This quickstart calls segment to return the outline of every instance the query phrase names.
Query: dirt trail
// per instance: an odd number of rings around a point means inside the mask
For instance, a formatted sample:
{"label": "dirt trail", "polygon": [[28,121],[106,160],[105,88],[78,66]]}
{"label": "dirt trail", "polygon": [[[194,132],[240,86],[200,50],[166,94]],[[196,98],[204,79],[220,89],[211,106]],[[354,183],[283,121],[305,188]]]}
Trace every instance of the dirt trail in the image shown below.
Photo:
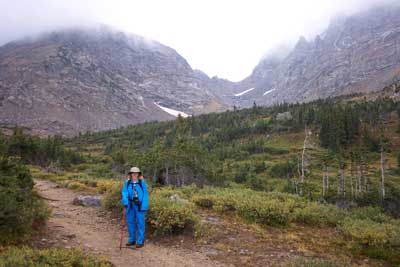
{"label": "dirt trail", "polygon": [[35,186],[40,194],[47,199],[53,210],[51,217],[45,227],[45,231],[46,235],[38,242],[45,246],[72,247],[80,247],[90,253],[104,256],[116,266],[142,266],[147,267],[160,266],[225,266],[220,263],[212,260],[202,253],[180,248],[170,248],[157,245],[151,242],[147,242],[144,248],[138,249],[124,249],[120,253],[119,246],[119,225],[111,222],[107,217],[101,216],[98,209],[72,205],[72,201],[78,194],[68,189],[57,187],[55,183],[43,180],[35,180]]}

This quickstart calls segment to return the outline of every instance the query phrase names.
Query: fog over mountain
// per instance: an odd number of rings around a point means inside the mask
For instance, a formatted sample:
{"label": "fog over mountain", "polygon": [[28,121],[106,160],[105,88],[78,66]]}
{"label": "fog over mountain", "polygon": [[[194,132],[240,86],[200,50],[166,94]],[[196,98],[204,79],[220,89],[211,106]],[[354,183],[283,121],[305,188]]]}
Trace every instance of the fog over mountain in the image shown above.
{"label": "fog over mountain", "polygon": [[[379,90],[400,76],[400,5],[379,1],[349,1],[347,6],[327,1],[322,5],[305,1],[296,1],[288,8],[281,10],[280,4],[260,6],[259,2],[240,6],[237,2],[221,7],[219,2],[214,6],[195,3],[197,12],[186,4],[170,3],[176,10],[161,2],[151,7],[117,2],[112,7],[107,1],[100,1],[89,10],[89,1],[78,7],[71,2],[39,0],[34,4],[22,1],[8,7],[3,1],[1,10],[9,10],[0,18],[2,45],[0,49],[0,125],[17,125],[30,128],[35,133],[42,135],[58,134],[72,136],[80,132],[106,130],[148,121],[176,119],[179,113],[184,116],[223,111],[235,107],[248,107],[254,104],[267,106],[284,102],[294,103],[357,93],[368,93]],[[217,73],[219,77],[230,77],[229,81],[209,74]],[[275,18],[271,10],[275,10],[279,16]],[[218,11],[219,20],[214,17]],[[239,6],[244,8],[238,13]],[[277,20],[273,24],[271,17]],[[233,15],[240,19],[233,20]]]}
{"label": "fog over mountain", "polygon": [[239,81],[251,74],[254,67],[268,51],[284,44],[293,45],[301,35],[309,39],[327,28],[331,19],[340,14],[350,14],[367,9],[373,6],[385,4],[393,4],[399,1],[387,0],[324,0],[318,1],[308,0],[294,1],[290,0],[274,1],[230,1],[226,0],[216,1],[181,1],[177,0],[167,1],[152,0],[148,1],[98,0],[79,1],[75,0],[62,0],[58,1],[44,0],[31,1],[27,0],[12,1],[0,0],[0,45],[13,40],[47,31],[59,30],[64,28],[105,24],[130,33],[134,33],[160,42],[175,49],[186,59],[193,68],[202,70],[210,76],[215,75],[235,81]]}

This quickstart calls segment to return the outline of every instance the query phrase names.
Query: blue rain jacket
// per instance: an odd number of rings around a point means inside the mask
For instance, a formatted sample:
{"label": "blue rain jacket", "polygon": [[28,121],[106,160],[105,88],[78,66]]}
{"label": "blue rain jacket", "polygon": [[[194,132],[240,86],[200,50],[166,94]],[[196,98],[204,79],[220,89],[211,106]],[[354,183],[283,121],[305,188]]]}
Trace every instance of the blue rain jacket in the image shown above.
{"label": "blue rain jacket", "polygon": [[135,195],[135,191],[136,191],[139,199],[140,204],[139,207],[139,212],[143,212],[148,210],[149,206],[148,194],[147,187],[146,183],[144,179],[139,179],[135,182],[134,182],[129,179],[127,179],[124,183],[122,190],[122,204],[127,207],[128,207],[128,209],[132,208],[134,204],[133,199]]}

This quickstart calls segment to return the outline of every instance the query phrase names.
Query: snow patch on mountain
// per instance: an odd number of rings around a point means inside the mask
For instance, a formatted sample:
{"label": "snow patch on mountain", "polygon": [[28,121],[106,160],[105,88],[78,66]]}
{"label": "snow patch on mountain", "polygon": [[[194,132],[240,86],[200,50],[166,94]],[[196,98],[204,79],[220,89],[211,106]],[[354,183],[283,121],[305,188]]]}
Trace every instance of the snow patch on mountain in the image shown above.
{"label": "snow patch on mountain", "polygon": [[276,90],[276,88],[274,88],[272,89],[267,91],[262,95],[264,96]]}
{"label": "snow patch on mountain", "polygon": [[233,95],[237,97],[240,96],[241,96],[255,89],[256,88],[252,88],[248,89],[240,93]]}
{"label": "snow patch on mountain", "polygon": [[165,107],[164,107],[160,105],[155,102],[154,103],[155,105],[164,111],[176,117],[178,117],[180,115],[184,118],[190,117],[189,116],[189,115],[183,112],[172,109]]}

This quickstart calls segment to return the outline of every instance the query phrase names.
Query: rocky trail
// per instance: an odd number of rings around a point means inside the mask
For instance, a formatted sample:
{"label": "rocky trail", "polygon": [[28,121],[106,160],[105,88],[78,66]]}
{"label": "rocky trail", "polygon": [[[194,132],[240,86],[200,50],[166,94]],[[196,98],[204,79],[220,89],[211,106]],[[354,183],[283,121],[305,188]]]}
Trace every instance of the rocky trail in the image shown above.
{"label": "rocky trail", "polygon": [[88,253],[105,257],[116,266],[141,266],[145,267],[150,266],[225,266],[220,263],[209,258],[203,253],[189,250],[184,248],[170,247],[156,244],[151,241],[147,242],[144,248],[138,249],[125,248],[120,251],[119,246],[119,237],[120,229],[117,223],[113,222],[107,217],[101,214],[98,208],[86,207],[73,205],[72,201],[78,194],[68,189],[59,187],[53,182],[42,180],[35,181],[37,191],[47,200],[52,208],[52,215],[43,230],[43,235],[35,241],[37,246],[42,247],[63,247],[68,248],[75,247],[79,247]]}
{"label": "rocky trail", "polygon": [[[260,229],[256,226],[246,224],[229,215],[223,216],[209,210],[197,210],[210,233],[205,237],[195,241],[192,236],[185,235],[148,238],[145,247],[140,249],[128,248],[119,249],[120,228],[118,220],[112,219],[99,208],[73,205],[73,200],[80,194],[69,189],[63,188],[52,182],[45,180],[35,180],[35,186],[37,190],[52,208],[52,214],[46,225],[41,228],[41,235],[36,237],[33,242],[35,247],[61,247],[68,248],[79,247],[89,254],[103,256],[116,266],[177,266],[254,266],[275,267],[290,266],[290,262],[296,257],[319,258],[351,259],[351,253],[342,247],[341,240],[335,229],[297,226],[288,229],[270,227],[266,229]],[[360,257],[352,260],[352,266],[387,266],[382,262],[376,261]],[[124,245],[127,236],[124,232]]]}

